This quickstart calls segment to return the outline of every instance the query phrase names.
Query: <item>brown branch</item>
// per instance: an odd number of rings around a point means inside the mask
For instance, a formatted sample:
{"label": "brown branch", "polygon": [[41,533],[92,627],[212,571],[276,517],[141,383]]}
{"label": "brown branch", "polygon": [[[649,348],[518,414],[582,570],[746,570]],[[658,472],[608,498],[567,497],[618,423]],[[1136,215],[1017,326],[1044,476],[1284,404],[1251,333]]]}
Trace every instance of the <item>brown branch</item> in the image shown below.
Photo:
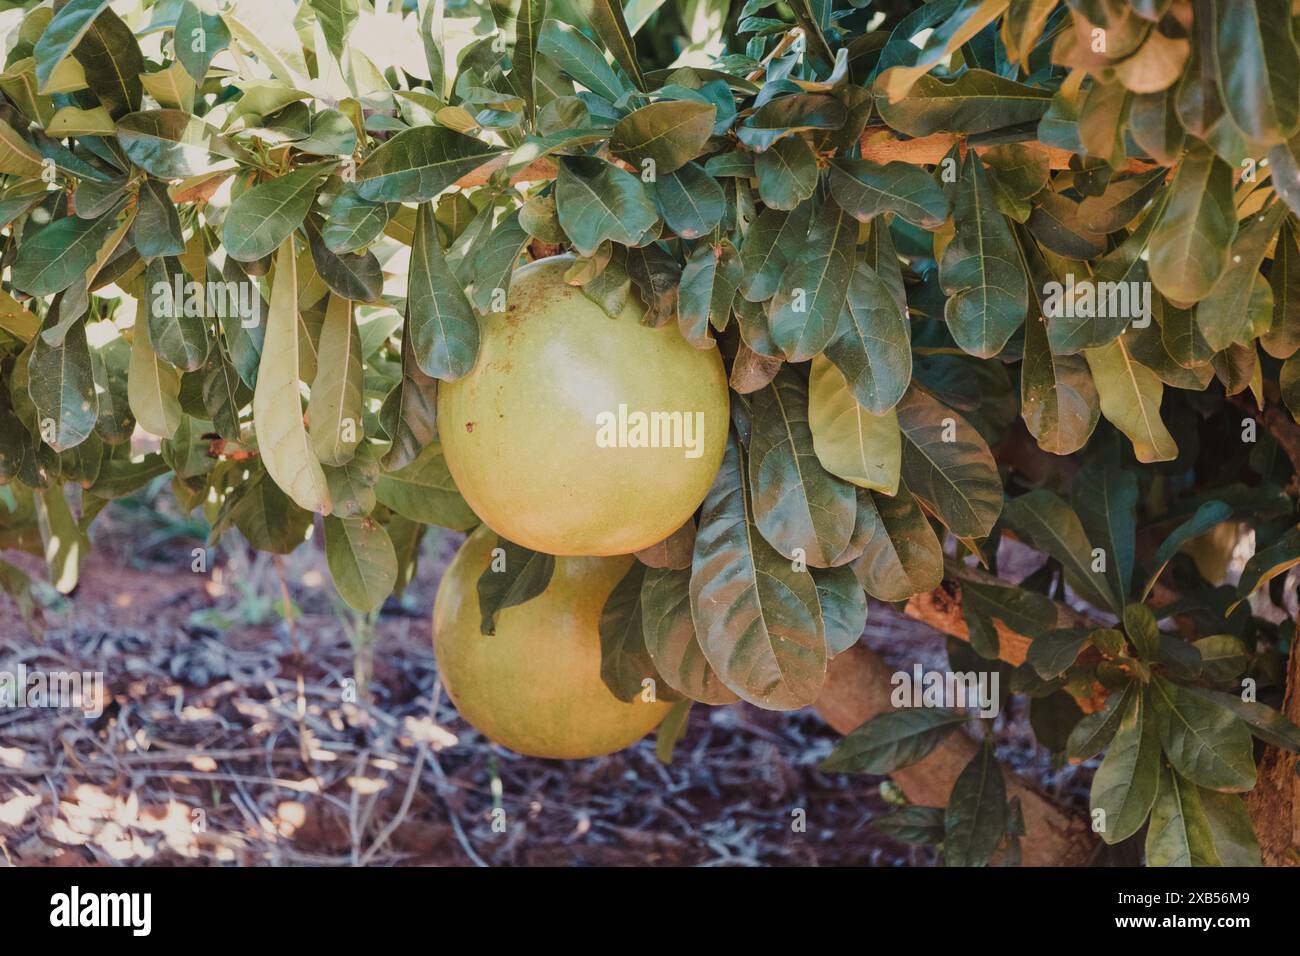
{"label": "brown branch", "polygon": [[[1284,749],[1270,746],[1265,749],[1259,762],[1256,787],[1245,796],[1246,805],[1251,816],[1265,865],[1300,866],[1300,779],[1296,772],[1298,756]],[[1281,404],[1280,390],[1272,381],[1265,383],[1265,407],[1261,410],[1243,392],[1228,398],[1233,404],[1259,421],[1278,443],[1300,476],[1300,426]],[[1285,694],[1281,712],[1294,723],[1300,723],[1300,645],[1293,641],[1284,678]]]}
{"label": "brown branch", "polygon": [[[934,165],[939,163],[962,137],[952,133],[938,133],[911,139],[900,139],[890,130],[878,127],[865,132],[860,141],[861,158],[879,163],[904,162],[913,165]],[[487,163],[464,176],[454,184],[461,188],[470,188],[486,184],[493,173],[507,165],[510,153],[495,157]],[[542,157],[511,176],[511,182],[540,181],[556,178],[557,167],[551,159]],[[1067,150],[1034,142],[1026,144],[1046,153],[1051,169],[1067,169],[1074,154]],[[1150,163],[1134,159],[1127,164],[1130,171],[1144,171],[1156,168]],[[988,146],[975,146],[976,152],[982,153],[994,147]]]}
{"label": "brown branch", "polygon": [[[860,643],[834,658],[830,665],[825,688],[814,708],[834,730],[845,734],[876,715],[891,711],[894,680],[890,667],[875,653]],[[1007,774],[1008,795],[1020,799],[1026,831],[1021,843],[1024,864],[1034,866],[1066,866],[1087,864],[1095,849],[1096,840],[1083,813],[1059,807],[1017,774]],[[957,777],[978,751],[979,743],[963,732],[951,734],[941,746],[919,762],[890,774],[912,803],[929,806],[946,806]]]}

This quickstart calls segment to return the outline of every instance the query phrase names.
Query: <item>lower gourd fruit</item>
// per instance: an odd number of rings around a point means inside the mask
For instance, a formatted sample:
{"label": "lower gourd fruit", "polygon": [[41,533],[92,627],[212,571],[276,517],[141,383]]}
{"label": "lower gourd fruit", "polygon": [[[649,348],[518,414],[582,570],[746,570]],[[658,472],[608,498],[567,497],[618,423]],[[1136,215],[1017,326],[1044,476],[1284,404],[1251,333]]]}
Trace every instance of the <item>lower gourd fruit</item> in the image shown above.
{"label": "lower gourd fruit", "polygon": [[558,557],[550,584],[540,596],[499,612],[494,635],[481,634],[477,582],[490,563],[498,538],[483,525],[471,534],[448,567],[437,591],[433,619],[434,648],[442,681],[462,717],[491,740],[511,750],[536,757],[574,759],[597,756],[623,749],[643,737],[663,719],[672,705],[664,702],[622,702],[607,689],[600,676],[601,650],[598,625],[606,599],[631,566],[632,558]]}
{"label": "lower gourd fruit", "polygon": [[457,381],[438,384],[438,428],[448,468],[465,500],[483,522],[512,542],[543,553],[592,556],[625,555],[660,542],[680,527],[700,505],[720,467],[728,430],[729,400],[725,369],[717,349],[695,349],[672,323],[655,329],[640,323],[644,312],[634,292],[616,318],[563,279],[574,258],[556,256],[529,263],[513,274],[505,312],[489,312],[482,321],[480,353],[474,370]]}

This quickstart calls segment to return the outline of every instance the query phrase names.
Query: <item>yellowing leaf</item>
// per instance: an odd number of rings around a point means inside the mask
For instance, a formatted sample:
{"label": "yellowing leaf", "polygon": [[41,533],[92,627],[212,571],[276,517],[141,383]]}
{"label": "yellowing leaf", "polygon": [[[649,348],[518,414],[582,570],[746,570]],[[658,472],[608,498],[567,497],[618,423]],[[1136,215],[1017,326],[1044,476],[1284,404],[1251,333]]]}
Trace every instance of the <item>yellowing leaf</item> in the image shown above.
{"label": "yellowing leaf", "polygon": [[1146,463],[1173,460],[1178,456],[1178,446],[1160,418],[1160,405],[1164,385],[1153,371],[1136,362],[1122,339],[1116,339],[1102,347],[1086,350],[1084,354],[1092,373],[1099,397],[1101,413],[1131,440],[1138,460]]}
{"label": "yellowing leaf", "polygon": [[902,445],[896,412],[892,408],[880,416],[870,413],[855,400],[842,374],[824,355],[817,355],[812,362],[809,390],[809,423],[817,458],[826,470],[853,484],[892,496],[897,492],[901,467]]}
{"label": "yellowing leaf", "polygon": [[292,234],[282,244],[278,253],[267,318],[266,332],[253,404],[254,422],[261,457],[271,478],[293,501],[307,510],[329,515],[331,508],[325,475],[310,443],[303,418],[298,371],[298,300],[296,258]]}

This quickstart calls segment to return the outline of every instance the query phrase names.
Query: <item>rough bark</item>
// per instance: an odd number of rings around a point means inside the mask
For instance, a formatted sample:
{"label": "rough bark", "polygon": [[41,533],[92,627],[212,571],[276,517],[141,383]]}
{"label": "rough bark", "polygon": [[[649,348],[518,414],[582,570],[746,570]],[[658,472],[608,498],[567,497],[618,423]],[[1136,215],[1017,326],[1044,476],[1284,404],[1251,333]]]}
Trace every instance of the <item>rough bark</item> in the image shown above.
{"label": "rough bark", "polygon": [[[1244,799],[1252,818],[1264,864],[1270,866],[1300,866],[1300,779],[1297,775],[1298,756],[1280,748],[1268,747],[1258,765],[1258,778],[1256,786]],[[1300,724],[1300,643],[1293,642],[1287,668],[1286,692],[1281,712],[1294,723]]]}

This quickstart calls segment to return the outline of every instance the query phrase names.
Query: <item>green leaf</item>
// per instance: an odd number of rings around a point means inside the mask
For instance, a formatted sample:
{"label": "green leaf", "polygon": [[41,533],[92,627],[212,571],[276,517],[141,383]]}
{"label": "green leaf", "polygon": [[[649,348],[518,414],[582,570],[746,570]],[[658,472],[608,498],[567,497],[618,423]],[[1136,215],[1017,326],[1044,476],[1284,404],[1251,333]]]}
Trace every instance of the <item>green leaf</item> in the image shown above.
{"label": "green leaf", "polygon": [[760,536],[754,520],[745,465],[737,441],[731,437],[720,470],[704,502],[696,543],[690,587],[692,614],[700,644],[710,665],[729,689],[752,704],[769,709],[792,709],[810,704],[820,693],[826,678],[827,649],[817,592],[811,575],[796,570]]}
{"label": "green leaf", "polygon": [[611,164],[598,159],[561,159],[555,187],[557,210],[561,226],[580,254],[592,256],[603,241],[635,246],[658,223],[658,213],[651,198],[639,178]]}
{"label": "green leaf", "polygon": [[1087,628],[1070,628],[1052,630],[1034,638],[1029,647],[1026,657],[1026,662],[1031,665],[1041,678],[1048,680],[1061,676],[1074,664],[1080,652],[1089,639],[1092,632]]}
{"label": "green leaf", "polygon": [[1159,784],[1161,747],[1155,719],[1152,714],[1147,691],[1129,694],[1119,726],[1093,779],[1090,806],[1095,820],[1099,811],[1105,812],[1097,830],[1106,844],[1115,845],[1136,833],[1150,814]]}
{"label": "green leaf", "polygon": [[856,496],[851,486],[822,469],[815,452],[808,418],[809,394],[800,377],[787,367],[779,371],[773,383],[756,393],[752,401],[752,432],[750,440],[750,483],[754,521],[766,541],[787,558],[800,559],[815,567],[828,567],[848,546],[856,521]]}
{"label": "green leaf", "polygon": [[1057,355],[1051,348],[1045,321],[1032,315],[1026,322],[1024,357],[1021,369],[1021,415],[1029,431],[1043,450],[1058,455],[1069,455],[1081,449],[1092,435],[1100,416],[1099,397],[1086,361],[1081,355]]}
{"label": "green leaf", "polygon": [[1086,716],[1076,724],[1069,736],[1066,752],[1071,761],[1085,761],[1094,757],[1109,744],[1116,734],[1131,697],[1139,691],[1137,682],[1130,682],[1120,691],[1112,691],[1103,708]]}
{"label": "green leaf", "polygon": [[916,387],[910,387],[897,407],[898,423],[903,437],[901,475],[908,489],[958,537],[981,538],[991,531],[1002,509],[1002,484],[992,455],[980,434],[963,418],[945,407],[929,394]]}
{"label": "green leaf", "polygon": [[303,222],[312,206],[325,174],[323,170],[309,167],[292,172],[247,190],[232,202],[223,224],[222,239],[226,252],[237,260],[249,262],[264,258],[281,245]]}
{"label": "green leaf", "polygon": [[46,296],[65,290],[92,268],[106,243],[113,237],[120,225],[123,206],[119,203],[113,210],[95,219],[84,219],[74,216],[67,216],[50,223],[29,235],[25,234],[12,267],[12,282],[15,287],[34,296]]}
{"label": "green leaf", "polygon": [[[43,333],[34,339],[28,361],[28,390],[37,415],[37,428],[43,441],[57,452],[78,446],[93,433],[98,414],[98,404],[84,318],[74,321],[66,330],[57,345],[47,344]],[[58,322],[59,310],[53,306],[47,314],[43,330]]]}
{"label": "green leaf", "polygon": [[863,773],[885,775],[918,762],[928,755],[969,719],[964,712],[945,708],[910,708],[883,713],[868,720],[840,740],[818,769],[830,773]]}
{"label": "green leaf", "polygon": [[353,321],[351,300],[331,293],[321,331],[316,375],[312,382],[307,411],[312,446],[318,460],[325,465],[341,465],[349,461],[362,438],[363,407],[363,375],[360,337]]}
{"label": "green leaf", "polygon": [[1099,608],[1111,608],[1117,615],[1123,612],[1122,606],[1114,604],[1103,575],[1092,570],[1092,546],[1077,515],[1060,497],[1045,489],[1036,489],[1028,493],[1008,500],[1003,511],[1006,522],[1034,547],[1047,553],[1062,563],[1068,584],[1083,598]]}
{"label": "green leaf", "polygon": [[356,610],[366,613],[377,611],[392,591],[397,579],[397,557],[392,541],[383,526],[368,518],[341,518],[330,514],[324,520],[326,558],[335,587],[345,602]]}
{"label": "green leaf", "polygon": [[1242,674],[1247,667],[1248,659],[1245,647],[1237,636],[1227,634],[1207,636],[1192,642],[1201,658],[1203,675],[1211,682],[1221,682],[1233,680]]}
{"label": "green leaf", "polygon": [[1157,677],[1151,687],[1152,710],[1166,755],[1176,770],[1191,781],[1213,790],[1240,792],[1252,789],[1257,781],[1250,733],[1246,725],[1227,709],[1161,677]]}
{"label": "green leaf", "polygon": [[141,50],[131,30],[109,6],[97,15],[74,48],[73,54],[84,70],[86,83],[112,118],[116,119],[140,108],[143,90],[140,77],[145,67]]}
{"label": "green leaf", "polygon": [[956,189],[954,216],[957,231],[943,253],[939,266],[940,283],[949,296],[944,309],[944,317],[959,347],[975,356],[986,359],[999,353],[1026,318],[1029,305],[1028,277],[1015,240],[1005,219],[998,210],[983,165],[972,150],[965,159]]}
{"label": "green leaf", "polygon": [[1196,321],[1208,346],[1217,353],[1235,343],[1252,341],[1250,302],[1258,281],[1260,266],[1288,210],[1283,202],[1275,202],[1268,210],[1253,216],[1240,228],[1232,245],[1230,263],[1210,292],[1196,305]]}
{"label": "green leaf", "polygon": [[365,201],[353,189],[348,189],[335,198],[329,207],[324,226],[321,231],[324,242],[331,251],[340,254],[358,251],[379,238],[390,219],[391,209],[388,203]]}
{"label": "green leaf", "polygon": [[879,415],[873,414],[858,403],[839,370],[825,356],[815,356],[812,362],[809,386],[809,426],[817,459],[828,472],[853,484],[892,496],[897,493],[902,459],[902,442],[896,413],[892,408]]}
{"label": "green leaf", "polygon": [[642,681],[647,678],[654,679],[655,667],[647,650],[643,632],[641,596],[646,567],[635,560],[624,576],[615,586],[603,605],[598,625],[601,647],[601,679],[616,699],[632,703],[642,692]]}
{"label": "green leaf", "polygon": [[781,210],[791,210],[813,195],[819,181],[819,173],[816,157],[810,145],[800,134],[783,139],[756,157],[755,170],[760,197],[768,207]]}
{"label": "green leaf", "polygon": [[610,143],[611,152],[640,171],[652,168],[656,176],[672,173],[700,154],[711,136],[717,110],[713,105],[687,100],[663,100],[638,109],[621,118],[615,126]]}
{"label": "green leaf", "polygon": [[1211,825],[1201,803],[1199,788],[1181,777],[1167,765],[1161,767],[1157,795],[1151,813],[1151,820],[1146,839],[1146,861],[1148,866],[1220,866],[1221,862],[1216,850]]}
{"label": "green leaf", "polygon": [[56,483],[44,490],[36,490],[33,499],[50,584],[61,594],[70,594],[76,589],[79,579],[81,561],[89,550],[90,542],[78,525],[67,502],[62,484]]}
{"label": "green leaf", "polygon": [[616,61],[642,92],[648,90],[641,72],[638,56],[624,17],[622,5],[618,0],[578,0],[578,7],[584,20],[589,24],[604,44],[612,53]]}
{"label": "green leaf", "polygon": [[556,559],[552,556],[529,550],[498,536],[493,559],[477,581],[477,594],[482,616],[480,630],[483,635],[493,635],[500,612],[510,607],[519,606],[538,596],[546,589],[554,572]]}
{"label": "green leaf", "polygon": [[708,335],[709,326],[721,330],[729,321],[739,282],[743,275],[739,252],[728,239],[714,245],[703,242],[692,251],[681,274],[678,305],[678,323],[683,336],[694,345],[701,348],[712,347],[713,339]]}
{"label": "green leaf", "polygon": [[689,570],[650,568],[645,573],[640,596],[644,644],[657,671],[672,689],[703,703],[718,705],[735,702],[738,698],[722,683],[706,658],[697,636],[691,614]]}
{"label": "green leaf", "polygon": [[1197,788],[1202,810],[1211,830],[1215,850],[1223,866],[1235,867],[1262,865],[1260,849],[1250,816],[1240,796]]}
{"label": "green leaf", "polygon": [[877,87],[879,93],[895,102],[903,100],[913,88],[914,84],[936,66],[943,64],[950,56],[996,20],[1007,10],[1008,0],[971,0],[962,3],[946,5],[931,29],[926,31],[924,43],[917,43],[918,49],[907,51],[910,55],[906,64],[892,65],[882,70]]}
{"label": "green leaf", "polygon": [[330,249],[324,240],[319,218],[309,215],[303,224],[316,274],[321,278],[334,294],[350,300],[369,302],[378,300],[382,294],[383,277],[379,261],[371,251],[339,254]]}
{"label": "green leaf", "polygon": [[1259,340],[1267,354],[1280,359],[1290,358],[1300,347],[1300,253],[1293,218],[1288,217],[1283,221],[1274,252],[1269,277],[1274,303],[1273,319],[1269,329]]}
{"label": "green leaf", "polygon": [[402,376],[400,382],[385,399],[380,411],[380,424],[392,443],[383,460],[386,468],[394,470],[414,462],[436,436],[436,392],[437,380],[425,375],[420,369],[413,355],[412,335],[407,332],[402,335]]}
{"label": "green leaf", "polygon": [[294,502],[307,511],[329,514],[330,504],[327,483],[304,426],[299,377],[298,304],[298,281],[294,238],[290,233],[280,247],[266,322],[266,332],[253,403],[254,424],[260,456],[270,477]]}
{"label": "green leaf", "polygon": [[461,285],[447,264],[438,240],[431,205],[423,202],[418,208],[409,269],[407,304],[408,326],[413,355],[420,368],[426,375],[451,381],[471,372],[477,359],[480,337],[478,321]]}
{"label": "green leaf", "polygon": [[447,467],[441,443],[434,439],[420,451],[409,464],[380,475],[375,484],[375,496],[380,503],[406,519],[465,532],[480,522],[459,493]]}
{"label": "green leaf", "polygon": [[214,171],[228,159],[252,163],[254,158],[203,120],[181,110],[162,109],[132,113],[116,121],[116,138],[123,151],[132,162],[153,176],[163,180],[186,179]]}
{"label": "green leaf", "polygon": [[1131,604],[1123,608],[1122,620],[1125,632],[1142,658],[1148,660],[1157,660],[1160,648],[1160,635],[1155,617],[1152,611],[1143,604]]}
{"label": "green leaf", "polygon": [[770,208],[762,211],[746,233],[741,250],[743,274],[739,288],[747,301],[757,303],[767,301],[775,294],[788,263],[795,257],[790,253],[805,247],[811,212],[811,204],[804,204],[789,212]]}
{"label": "green leaf", "polygon": [[382,144],[368,155],[357,168],[355,186],[357,194],[363,199],[376,202],[425,202],[433,199],[463,176],[477,169],[503,151],[499,148],[443,127],[421,126],[402,131]]}
{"label": "green leaf", "polygon": [[1150,275],[1157,289],[1167,297],[1179,303],[1196,302],[1206,297],[1229,265],[1231,247],[1237,231],[1231,168],[1204,145],[1198,145],[1189,151],[1178,166],[1162,217],[1150,237]]}
{"label": "green leaf", "polygon": [[739,141],[757,152],[764,152],[781,140],[804,131],[823,130],[835,130],[843,127],[848,117],[845,107],[836,97],[823,94],[795,92],[769,99],[751,113],[735,131]]}
{"label": "green leaf", "polygon": [[1300,729],[1278,711],[1262,703],[1243,700],[1240,696],[1187,685],[1184,690],[1229,710],[1248,725],[1252,734],[1268,744],[1289,750],[1294,753],[1300,753]]}
{"label": "green leaf", "polygon": [[1196,538],[1230,518],[1233,510],[1221,501],[1213,500],[1202,503],[1192,517],[1179,525],[1167,536],[1158,549],[1153,559],[1153,569],[1138,599],[1145,600],[1150,593],[1161,573],[1183,544]]}
{"label": "green leaf", "polygon": [[1175,460],[1179,449],[1160,416],[1160,406],[1164,387],[1156,374],[1135,360],[1121,337],[1100,348],[1088,349],[1084,353],[1098,392],[1101,413],[1131,440],[1136,458],[1145,463]]}
{"label": "green leaf", "polygon": [[128,379],[128,400],[131,411],[143,430],[164,439],[173,437],[180,425],[183,415],[179,400],[181,376],[177,369],[159,360],[150,345],[146,322],[137,324],[133,337]]}
{"label": "green leaf", "polygon": [[178,213],[163,184],[155,180],[149,179],[142,183],[138,195],[137,213],[131,227],[132,242],[142,258],[179,255],[185,252],[185,244]]}
{"label": "green leaf", "polygon": [[504,305],[510,287],[513,270],[519,262],[532,237],[521,224],[519,210],[515,210],[503,219],[494,229],[475,255],[472,263],[473,275],[473,287],[471,298],[475,307],[483,314],[491,311],[495,305]]}
{"label": "green leaf", "polygon": [[1001,841],[1007,828],[1007,806],[1005,781],[991,741],[986,741],[960,774],[954,784],[945,815],[945,836],[943,846],[945,864],[952,867],[985,866]]}
{"label": "green leaf", "polygon": [[772,339],[790,362],[805,361],[824,349],[836,334],[841,313],[847,301],[854,270],[857,223],[835,204],[828,201],[813,220],[804,251],[798,254],[785,269],[768,308],[768,325]]}
{"label": "green leaf", "polygon": [[891,212],[924,229],[935,230],[946,221],[950,212],[948,199],[935,179],[922,168],[901,162],[878,164],[867,160],[839,158],[832,161],[829,179],[832,194],[840,206],[861,222],[867,222],[882,214]]}
{"label": "green leaf", "polygon": [[871,821],[871,826],[888,838],[907,845],[934,846],[942,842],[944,835],[944,808],[913,805],[901,807]]}
{"label": "green leaf", "polygon": [[545,21],[548,4],[546,0],[519,0],[517,12],[514,19],[515,33],[515,45],[512,53],[510,78],[512,85],[524,98],[527,118],[530,122],[536,114],[538,98],[538,71],[537,56],[541,30]]}
{"label": "green leaf", "polygon": [[176,295],[177,288],[183,289],[188,277],[175,257],[166,257],[151,261],[145,271],[145,295],[141,301],[151,346],[159,358],[185,371],[193,371],[202,367],[209,353],[208,320],[203,314],[207,306],[195,304],[186,294]]}
{"label": "green leaf", "polygon": [[980,69],[971,69],[946,82],[930,74],[920,77],[905,98],[894,104],[877,91],[876,107],[887,124],[895,130],[917,137],[939,132],[975,134],[1037,121],[1047,111],[1052,95],[1050,90],[1027,86]]}
{"label": "green leaf", "polygon": [[357,0],[309,0],[309,5],[315,12],[330,53],[338,60],[342,61],[347,37],[358,18],[359,12]]}
{"label": "green leaf", "polygon": [[1071,489],[1071,501],[1092,546],[1104,548],[1106,565],[1105,577],[1114,596],[1115,606],[1122,606],[1129,598],[1135,561],[1138,488],[1136,475],[1098,457],[1089,462],[1077,475]]}
{"label": "green leaf", "polygon": [[[202,375],[202,393],[203,405],[217,432],[228,441],[237,441],[241,438],[240,411],[251,400],[252,394],[240,379],[228,355],[224,345],[219,339],[209,351]],[[103,414],[101,401],[101,420]]]}
{"label": "green leaf", "polygon": [[42,173],[41,155],[6,122],[0,119],[0,173],[31,179],[38,176]]}
{"label": "green leaf", "polygon": [[[816,568],[811,571],[817,590],[825,630],[828,652],[833,657],[855,645],[865,630],[868,613],[867,595],[850,567],[845,563],[833,568],[825,569]],[[859,496],[866,497],[866,492],[859,492]]]}
{"label": "green leaf", "polygon": [[1289,529],[1270,545],[1257,551],[1248,561],[1240,576],[1237,586],[1237,604],[1244,600],[1269,581],[1300,564],[1300,526]]}
{"label": "green leaf", "polygon": [[878,600],[890,602],[904,601],[917,594],[933,590],[939,586],[943,577],[943,553],[938,539],[914,497],[904,487],[900,487],[899,493],[893,497],[871,494],[871,499],[879,515],[861,556],[851,566],[867,592]]}
{"label": "green leaf", "polygon": [[1163,169],[1112,180],[1105,190],[1098,195],[1084,197],[1078,208],[1078,221],[1083,228],[1091,233],[1109,234],[1122,229],[1135,219],[1163,184],[1165,176]]}
{"label": "green leaf", "polygon": [[665,222],[678,236],[688,239],[698,238],[710,232],[718,226],[726,212],[725,196],[716,179],[696,163],[687,163],[673,173],[660,174],[654,186],[654,196],[658,210]]}
{"label": "green leaf", "polygon": [[[825,348],[825,357],[839,369],[858,403],[873,414],[880,415],[893,408],[902,397],[911,378],[912,360],[909,318],[884,273],[876,271],[869,262],[877,257],[883,270],[892,270],[900,293],[902,282],[888,229],[880,224],[872,230],[866,260],[855,264],[844,309],[840,315],[835,336]],[[877,248],[881,251],[878,257],[872,255]]]}
{"label": "green leaf", "polygon": [[39,93],[49,93],[56,69],[74,51],[90,29],[95,20],[109,7],[109,0],[69,0],[51,19],[37,40],[33,52],[36,63],[36,75]]}
{"label": "green leaf", "polygon": [[629,90],[627,86],[605,59],[599,47],[570,25],[547,19],[543,24],[539,35],[538,50],[545,57],[553,61],[568,75],[594,93],[612,103],[619,101]]}
{"label": "green leaf", "polygon": [[175,50],[177,58],[195,83],[202,85],[214,57],[229,46],[230,32],[219,14],[205,12],[192,0],[182,0],[177,16],[175,30]]}
{"label": "green leaf", "polygon": [[1255,3],[1236,3],[1220,0],[1213,5],[1214,29],[1217,45],[1215,61],[1224,104],[1234,123],[1249,140],[1272,143],[1290,138],[1300,124],[1300,100],[1295,81],[1300,74],[1300,54],[1294,38],[1291,6],[1280,0],[1265,0]]}

